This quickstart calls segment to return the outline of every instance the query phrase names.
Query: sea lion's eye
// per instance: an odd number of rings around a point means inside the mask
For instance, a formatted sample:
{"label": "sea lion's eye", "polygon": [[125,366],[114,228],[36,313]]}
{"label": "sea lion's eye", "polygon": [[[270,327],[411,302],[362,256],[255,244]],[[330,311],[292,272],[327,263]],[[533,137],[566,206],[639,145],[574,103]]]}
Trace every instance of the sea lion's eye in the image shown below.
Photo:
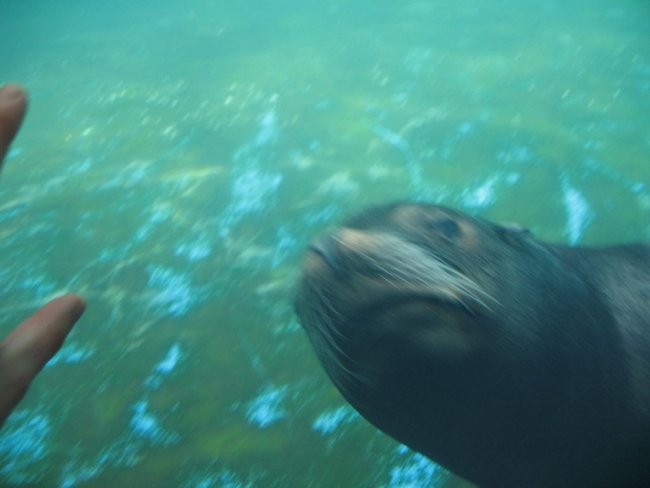
{"label": "sea lion's eye", "polygon": [[438,234],[445,238],[452,240],[457,238],[460,232],[460,229],[456,221],[450,218],[445,217],[440,219],[432,220],[427,223],[428,228]]}

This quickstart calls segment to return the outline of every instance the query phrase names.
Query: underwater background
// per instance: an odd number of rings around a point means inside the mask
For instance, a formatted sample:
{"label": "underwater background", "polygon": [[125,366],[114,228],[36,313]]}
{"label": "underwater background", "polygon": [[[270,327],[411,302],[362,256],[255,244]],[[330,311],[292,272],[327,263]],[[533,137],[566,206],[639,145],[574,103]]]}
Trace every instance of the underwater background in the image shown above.
{"label": "underwater background", "polygon": [[438,202],[499,222],[518,222],[543,239],[580,246],[650,240],[650,3],[646,0],[329,0],[187,0],[181,1],[0,0],[0,82],[19,81],[31,92],[27,121],[9,153],[0,182],[0,332],[2,336],[48,299],[70,290],[87,298],[87,312],[0,432],[0,486],[349,487],[457,487],[469,485],[375,430],[348,406],[323,373],[293,313],[292,300],[303,249],[311,239],[367,205],[402,199]]}

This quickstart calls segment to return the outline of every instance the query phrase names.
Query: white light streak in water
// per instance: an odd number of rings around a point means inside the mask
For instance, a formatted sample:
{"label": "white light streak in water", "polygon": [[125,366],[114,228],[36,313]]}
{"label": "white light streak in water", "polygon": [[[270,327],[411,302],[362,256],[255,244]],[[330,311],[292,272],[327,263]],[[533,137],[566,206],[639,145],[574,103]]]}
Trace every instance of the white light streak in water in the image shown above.
{"label": "white light streak in water", "polygon": [[585,229],[588,225],[593,217],[593,213],[590,209],[588,203],[581,193],[569,183],[568,178],[564,177],[562,181],[563,201],[567,216],[567,220],[565,228],[565,232],[571,245],[576,245],[581,239]]}
{"label": "white light streak in water", "polygon": [[84,348],[71,342],[64,345],[50,361],[46,364],[46,368],[62,363],[63,364],[71,364],[78,363],[87,359],[92,356],[95,352],[94,348]]}
{"label": "white light streak in water", "polygon": [[287,391],[287,385],[279,387],[267,386],[259,396],[250,401],[247,405],[246,417],[249,423],[263,429],[268,427],[282,419],[287,415],[286,411],[281,408],[281,403],[285,398]]}
{"label": "white light streak in water", "polygon": [[179,344],[175,342],[170,348],[166,356],[161,362],[157,364],[155,368],[155,372],[164,375],[168,375],[175,367],[182,356]]}
{"label": "white light streak in water", "polygon": [[199,261],[210,256],[212,252],[212,246],[206,241],[200,241],[196,242],[180,243],[175,249],[175,255],[185,257],[188,261],[193,262]]}
{"label": "white light streak in water", "polygon": [[404,446],[400,446],[397,450],[399,458],[406,456],[405,460],[391,469],[389,487],[409,488],[432,487],[436,486],[437,482],[442,481],[444,477],[444,473],[439,466],[420,454],[411,452]]}
{"label": "white light streak in water", "polygon": [[73,451],[71,459],[63,466],[59,486],[61,488],[71,488],[93,479],[110,467],[123,467],[132,468],[140,463],[145,456],[148,448],[152,446],[176,444],[181,438],[178,434],[164,429],[158,419],[150,410],[148,400],[140,400],[131,407],[133,412],[128,429],[121,434],[113,443],[103,448],[94,460],[79,460],[79,454]]}
{"label": "white light streak in water", "polygon": [[245,482],[247,483],[241,481],[234,472],[225,469],[217,473],[192,473],[188,480],[187,480],[181,484],[181,488],[247,488],[255,486],[253,483]]}
{"label": "white light streak in water", "polygon": [[170,375],[184,355],[178,343],[174,343],[170,348],[164,358],[160,362],[155,365],[152,373],[145,381],[145,385],[152,389],[158,389],[166,376]]}
{"label": "white light streak in water", "polygon": [[415,198],[421,197],[423,192],[422,181],[422,167],[414,155],[410,145],[406,138],[400,134],[389,129],[378,124],[373,127],[373,132],[376,136],[387,144],[395,149],[402,154],[409,175],[411,192]]}
{"label": "white light streak in water", "polygon": [[273,142],[277,136],[277,117],[274,109],[271,109],[262,116],[258,133],[255,137],[254,142],[254,146],[262,146]]}
{"label": "white light streak in water", "polygon": [[161,435],[161,430],[155,417],[147,412],[148,404],[146,401],[140,401],[135,404],[133,408],[134,412],[130,424],[136,435],[143,438],[153,439]]}
{"label": "white light streak in water", "polygon": [[331,204],[321,209],[310,212],[306,214],[302,218],[302,222],[308,227],[318,226],[332,221],[336,216],[340,214],[341,210],[339,206]]}
{"label": "white light streak in water", "polygon": [[21,410],[13,413],[7,420],[0,435],[0,476],[12,484],[32,483],[39,480],[41,470],[37,467],[45,458],[49,450],[46,441],[51,429],[48,416],[33,413],[29,410]]}
{"label": "white light streak in water", "polygon": [[231,187],[232,201],[223,213],[219,233],[221,237],[227,237],[233,227],[237,225],[245,216],[259,213],[269,208],[278,189],[284,177],[279,173],[263,171],[252,165],[243,171],[234,180]]}
{"label": "white light streak in water", "polygon": [[232,210],[237,214],[245,214],[262,210],[266,207],[268,197],[275,193],[283,179],[281,173],[266,173],[254,168],[252,168],[241,173],[233,184],[232,189],[233,198],[235,202]]}
{"label": "white light streak in water", "polygon": [[481,185],[473,190],[467,190],[463,192],[462,197],[463,206],[464,205],[471,208],[482,208],[493,204],[496,199],[495,188],[498,178],[496,177],[492,177]]}
{"label": "white light streak in water", "polygon": [[173,271],[172,269],[161,266],[150,266],[148,269],[149,275],[148,286],[154,293],[149,305],[156,309],[160,309],[164,313],[178,317],[185,315],[195,303],[200,293],[193,288],[188,274],[180,273]]}
{"label": "white light streak in water", "polygon": [[360,417],[357,411],[346,405],[334,409],[328,410],[319,415],[316,420],[312,424],[312,429],[324,436],[330,435],[340,428],[341,426],[352,423]]}
{"label": "white light streak in water", "polygon": [[154,444],[163,444],[165,445],[174,443],[179,440],[179,436],[175,433],[164,430],[160,425],[158,420],[149,410],[148,402],[144,399],[135,404],[132,408],[134,412],[130,422],[131,429],[136,436],[142,439],[148,440]]}
{"label": "white light streak in water", "polygon": [[273,249],[275,249],[271,265],[273,269],[277,267],[293,252],[296,252],[298,241],[285,226],[278,228],[277,235],[277,242]]}

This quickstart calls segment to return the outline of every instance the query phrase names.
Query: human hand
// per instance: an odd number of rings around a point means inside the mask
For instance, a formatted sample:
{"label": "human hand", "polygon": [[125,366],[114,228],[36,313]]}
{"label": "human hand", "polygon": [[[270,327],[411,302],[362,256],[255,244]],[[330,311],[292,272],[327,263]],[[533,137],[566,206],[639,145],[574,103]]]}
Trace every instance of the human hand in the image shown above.
{"label": "human hand", "polygon": [[[85,309],[85,302],[80,296],[69,294],[52,300],[13,330],[5,340],[0,343],[0,427],[25,394],[32,380],[48,361],[61,347],[65,338]],[[26,96],[23,90],[16,86],[10,85],[0,88],[0,166],[4,159],[10,144],[19,128],[27,106]]]}

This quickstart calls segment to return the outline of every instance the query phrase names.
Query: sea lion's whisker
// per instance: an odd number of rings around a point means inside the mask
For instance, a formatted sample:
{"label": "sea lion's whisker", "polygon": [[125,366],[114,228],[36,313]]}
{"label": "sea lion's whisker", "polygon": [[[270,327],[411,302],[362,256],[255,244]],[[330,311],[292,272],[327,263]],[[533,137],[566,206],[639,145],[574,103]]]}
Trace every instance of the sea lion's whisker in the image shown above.
{"label": "sea lion's whisker", "polygon": [[[380,271],[384,280],[397,287],[404,285],[417,286],[444,291],[450,290],[454,294],[466,297],[491,311],[485,300],[496,302],[494,298],[487,293],[477,284],[462,273],[422,250],[414,244],[400,242],[393,242],[394,238],[386,237],[387,245],[381,248],[381,256],[375,256],[369,252],[358,251],[358,255],[363,258],[366,262]],[[469,306],[459,297],[453,297],[464,306]]]}
{"label": "sea lion's whisker", "polygon": [[317,331],[320,340],[330,347],[324,347],[323,352],[327,354],[332,362],[351,377],[362,378],[342,363],[340,359],[335,354],[351,362],[356,362],[341,346],[341,341],[336,339],[333,335],[337,335],[342,340],[347,341],[351,339],[343,333],[340,328],[335,326],[331,317],[334,314],[340,316],[340,314],[321,290],[313,289],[317,299],[316,301],[321,307],[314,307],[309,316],[311,323],[317,324]]}
{"label": "sea lion's whisker", "polygon": [[316,343],[316,347],[323,356],[324,363],[328,365],[328,369],[331,373],[342,377],[342,385],[347,383],[351,386],[357,386],[361,384],[367,385],[370,381],[365,376],[347,366],[343,362],[357,363],[342,346],[342,342],[351,340],[340,328],[335,326],[332,316],[337,316],[342,318],[340,313],[332,304],[325,291],[316,287],[311,287],[310,291],[315,298],[312,303],[318,304],[310,309],[306,317],[308,322],[317,325],[313,337]]}

